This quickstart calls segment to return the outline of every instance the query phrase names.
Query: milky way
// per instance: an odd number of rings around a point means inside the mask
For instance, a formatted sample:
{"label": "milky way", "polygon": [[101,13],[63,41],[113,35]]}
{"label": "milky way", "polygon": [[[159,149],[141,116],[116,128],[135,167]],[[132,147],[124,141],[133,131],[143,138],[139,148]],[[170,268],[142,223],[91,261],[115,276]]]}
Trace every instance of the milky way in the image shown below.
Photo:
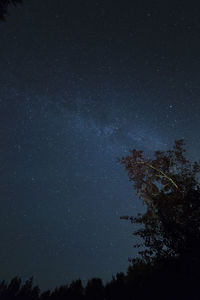
{"label": "milky way", "polygon": [[115,272],[126,271],[129,257],[136,255],[136,250],[132,248],[134,239],[132,235],[133,225],[120,220],[120,215],[132,215],[144,209],[134,191],[122,166],[117,162],[117,158],[126,155],[133,148],[144,150],[147,155],[151,155],[155,150],[165,150],[172,146],[174,139],[185,138],[189,157],[198,159],[200,121],[199,117],[200,103],[199,65],[200,61],[199,24],[199,10],[191,6],[187,9],[185,1],[174,1],[162,8],[159,2],[144,1],[143,5],[138,1],[127,1],[127,5],[120,1],[113,5],[112,1],[68,1],[32,0],[16,8],[11,9],[7,22],[0,25],[1,42],[0,57],[1,70],[0,79],[0,113],[1,125],[0,129],[1,175],[0,231],[1,237],[0,260],[1,264],[0,279],[9,279],[13,276],[18,275],[25,279],[33,275],[37,283],[43,288],[53,288],[79,277],[85,281],[89,278],[98,276],[106,280],[110,279]]}

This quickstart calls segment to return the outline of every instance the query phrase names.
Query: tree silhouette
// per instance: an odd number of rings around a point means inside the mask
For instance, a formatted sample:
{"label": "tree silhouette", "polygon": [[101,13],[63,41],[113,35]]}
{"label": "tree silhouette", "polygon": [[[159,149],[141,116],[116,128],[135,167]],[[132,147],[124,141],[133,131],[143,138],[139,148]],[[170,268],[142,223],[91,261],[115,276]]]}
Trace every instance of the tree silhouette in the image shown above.
{"label": "tree silhouette", "polygon": [[12,5],[16,5],[23,2],[23,0],[0,0],[0,21],[5,21],[5,17],[8,13],[8,6],[12,4]]}
{"label": "tree silhouette", "polygon": [[104,298],[104,287],[101,279],[99,278],[94,278],[90,280],[89,279],[85,289],[85,293],[86,299],[91,300],[95,299],[99,300],[103,300]]}
{"label": "tree silhouette", "polygon": [[14,297],[12,298],[17,297],[18,294],[20,290],[21,286],[21,279],[17,277],[14,277],[11,281],[9,285],[8,286],[7,291],[8,299]]}
{"label": "tree silhouette", "polygon": [[26,282],[24,283],[19,291],[18,295],[17,295],[20,300],[24,300],[28,299],[37,300],[39,298],[40,290],[38,286],[33,287],[33,277],[29,278],[31,279],[26,280]]}
{"label": "tree silhouette", "polygon": [[79,278],[78,280],[74,280],[70,285],[68,290],[69,294],[69,298],[73,300],[79,300],[83,299],[83,292],[84,288],[83,287],[82,282]]}
{"label": "tree silhouette", "polygon": [[133,186],[146,207],[146,211],[143,215],[139,213],[136,217],[128,216],[124,216],[120,218],[129,220],[133,223],[142,225],[143,227],[133,233],[142,238],[144,242],[134,246],[144,248],[139,252],[146,261],[154,259],[152,258],[178,257],[182,255],[192,255],[193,259],[199,260],[200,244],[200,188],[197,176],[200,170],[200,164],[196,162],[192,163],[185,158],[184,140],[176,140],[172,150],[164,151],[155,151],[153,159],[144,157],[143,151],[132,150],[130,155],[118,160],[125,166],[130,182],[134,182]]}
{"label": "tree silhouette", "polygon": [[93,299],[102,300],[131,300],[152,299],[157,300],[182,299],[200,300],[200,290],[199,286],[200,278],[200,188],[198,180],[198,175],[200,171],[200,164],[196,162],[192,163],[186,159],[183,140],[177,140],[171,150],[155,152],[153,158],[145,157],[142,151],[132,150],[131,155],[118,160],[126,167],[130,181],[134,183],[134,187],[146,206],[145,212],[134,217],[125,216],[120,218],[129,220],[133,223],[143,226],[134,233],[145,241],[135,247],[144,247],[140,252],[142,258],[130,260],[134,263],[129,266],[126,274],[120,272],[104,285],[100,278],[90,278],[84,288],[80,279],[72,281],[71,284],[62,285],[52,291],[48,290],[41,293],[38,286],[33,286],[33,278],[28,279],[22,285],[22,280],[18,277],[13,278],[10,282],[0,281],[0,300],[89,300]]}
{"label": "tree silhouette", "polygon": [[51,295],[51,291],[49,290],[42,292],[40,296],[40,299],[42,300],[46,300],[50,299]]}

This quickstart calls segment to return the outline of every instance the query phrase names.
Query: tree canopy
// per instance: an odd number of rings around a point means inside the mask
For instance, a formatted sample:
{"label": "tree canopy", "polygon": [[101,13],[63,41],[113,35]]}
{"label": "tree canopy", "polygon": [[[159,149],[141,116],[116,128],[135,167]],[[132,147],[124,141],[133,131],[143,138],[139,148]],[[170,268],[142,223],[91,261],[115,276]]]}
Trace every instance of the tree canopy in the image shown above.
{"label": "tree canopy", "polygon": [[113,276],[111,280],[104,284],[100,278],[91,278],[84,287],[80,279],[72,281],[71,284],[66,284],[56,288],[52,291],[48,290],[41,293],[39,286],[33,286],[33,277],[24,282],[18,277],[13,278],[10,282],[0,281],[0,300],[56,300],[60,299],[83,300],[95,299],[100,300],[112,300],[123,299],[127,300],[150,299],[158,300],[181,299],[188,299],[195,300],[199,299],[200,291],[199,285],[200,277],[200,265],[199,261],[200,245],[200,189],[197,175],[200,171],[200,164],[196,162],[191,163],[186,159],[183,140],[176,141],[171,151],[156,151],[153,158],[145,157],[142,151],[132,150],[130,155],[119,160],[126,168],[129,178],[146,207],[145,213],[132,217],[126,216],[121,218],[130,220],[135,224],[144,226],[134,233],[143,239],[144,243],[136,246],[144,246],[140,253],[144,259],[135,259],[134,264],[129,266],[127,274],[121,272]]}
{"label": "tree canopy", "polygon": [[124,165],[129,177],[138,195],[142,199],[146,209],[145,214],[139,214],[135,217],[131,216],[124,216],[120,219],[126,219],[135,224],[140,224],[141,228],[135,231],[134,235],[139,236],[144,242],[134,246],[143,249],[139,252],[145,260],[151,260],[152,258],[177,257],[184,255],[188,255],[194,259],[199,259],[200,245],[200,186],[198,180],[198,174],[200,171],[200,164],[197,162],[192,163],[185,157],[184,140],[176,140],[172,150],[162,151],[156,151],[153,158],[145,157],[143,151],[132,150],[131,154],[118,160]]}
{"label": "tree canopy", "polygon": [[8,6],[12,4],[12,5],[16,5],[23,2],[23,0],[0,0],[0,21],[5,21],[5,18],[8,13]]}

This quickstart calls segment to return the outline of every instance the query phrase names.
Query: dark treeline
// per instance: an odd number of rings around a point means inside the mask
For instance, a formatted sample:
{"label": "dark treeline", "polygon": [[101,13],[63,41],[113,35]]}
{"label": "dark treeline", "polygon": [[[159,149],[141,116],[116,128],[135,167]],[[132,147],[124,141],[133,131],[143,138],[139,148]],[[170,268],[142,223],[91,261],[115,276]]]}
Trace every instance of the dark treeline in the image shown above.
{"label": "dark treeline", "polygon": [[133,233],[141,238],[141,244],[134,245],[139,251],[140,258],[133,258],[126,274],[120,273],[113,277],[111,281],[104,284],[100,278],[94,278],[88,281],[84,288],[80,279],[74,281],[70,284],[61,286],[52,291],[40,292],[39,286],[34,286],[32,277],[24,283],[17,277],[12,279],[10,283],[0,282],[0,300],[61,300],[68,299],[91,300],[95,299],[102,300],[133,299],[133,300],[150,299],[162,300],[181,299],[200,300],[200,185],[199,180],[200,162],[191,163],[185,158],[184,140],[177,140],[171,150],[163,151],[156,151],[153,158],[145,157],[142,151],[132,150],[129,156],[123,157],[120,161],[128,172],[129,180],[134,183],[134,187],[146,207],[146,212],[142,215],[120,217],[142,226]]}
{"label": "dark treeline", "polygon": [[84,288],[80,279],[74,281],[70,284],[61,286],[52,291],[48,290],[41,293],[39,286],[33,286],[33,278],[31,278],[24,283],[17,277],[13,278],[8,284],[4,281],[0,282],[0,300],[60,300],[69,299],[90,300],[95,299],[99,300],[124,299],[162,299],[166,300],[171,299],[199,299],[200,291],[200,277],[199,266],[191,261],[187,261],[187,258],[174,258],[162,260],[149,263],[139,260],[129,267],[127,273],[125,274],[121,272],[114,276],[111,281],[104,284],[100,278],[94,278],[88,281]]}

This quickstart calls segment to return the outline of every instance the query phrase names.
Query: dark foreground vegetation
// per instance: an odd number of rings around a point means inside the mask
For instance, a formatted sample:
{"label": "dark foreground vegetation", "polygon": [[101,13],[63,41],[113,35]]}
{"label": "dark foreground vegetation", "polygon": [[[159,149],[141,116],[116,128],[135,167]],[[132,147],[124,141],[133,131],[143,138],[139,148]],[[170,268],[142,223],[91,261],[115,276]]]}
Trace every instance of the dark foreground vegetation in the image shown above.
{"label": "dark foreground vegetation", "polygon": [[200,300],[200,188],[198,177],[200,170],[200,163],[191,163],[186,159],[183,140],[175,141],[173,149],[166,151],[155,151],[153,159],[144,156],[142,151],[132,150],[131,155],[118,160],[124,165],[130,179],[138,195],[142,199],[146,209],[145,214],[139,214],[135,217],[131,216],[124,216],[120,219],[130,220],[133,224],[139,224],[140,228],[133,234],[140,237],[141,243],[133,246],[140,249],[138,258],[130,259],[131,264],[126,274],[120,273],[113,277],[111,281],[103,284],[101,279],[93,278],[83,287],[81,280],[77,280],[68,285],[62,286],[52,291],[47,291],[40,293],[39,287],[33,287],[31,279],[22,284],[20,278],[15,278],[9,283],[2,281],[0,285],[0,300],[10,300],[14,299],[23,300],[38,300],[91,299],[103,300],[130,299],[161,299],[165,300],[176,299],[183,299]]}
{"label": "dark foreground vegetation", "polygon": [[6,19],[7,14],[8,16],[8,8],[10,5],[14,5],[16,6],[18,4],[23,2],[23,0],[0,0],[0,21],[5,21]]}
{"label": "dark foreground vegetation", "polygon": [[104,285],[101,279],[97,278],[94,278],[88,281],[87,285],[83,287],[81,280],[74,281],[69,285],[64,285],[57,288],[53,291],[47,291],[40,293],[39,286],[32,286],[32,278],[21,284],[20,278],[15,278],[8,284],[3,281],[0,284],[0,300],[7,300],[17,299],[22,300],[58,300],[77,299],[82,300],[86,299],[109,300],[114,299],[163,299],[200,299],[200,292],[199,269],[188,261],[183,259],[173,259],[160,262],[156,262],[154,264],[146,264],[140,261],[133,267],[129,267],[127,274],[119,273],[111,279],[112,280]]}
{"label": "dark foreground vegetation", "polygon": [[[153,158],[144,157],[143,151],[132,150],[130,155],[118,160],[124,165],[130,180],[146,208],[146,212],[142,215],[120,217],[134,224],[139,224],[140,228],[133,235],[140,237],[141,243],[133,246],[139,249],[140,259],[130,259],[131,264],[126,274],[120,273],[113,277],[111,281],[104,284],[100,278],[92,278],[84,288],[80,279],[74,281],[68,285],[61,286],[52,291],[41,292],[38,286],[33,286],[33,277],[23,283],[21,279],[17,277],[13,278],[10,282],[0,281],[0,300],[70,300],[77,299],[81,300],[94,299],[100,300],[135,299],[161,299],[166,300],[177,299],[200,300],[200,186],[199,181],[200,163],[189,163],[184,154],[185,150],[183,140],[178,140],[171,151],[156,151]],[[23,0],[0,0],[0,21],[6,21],[10,6],[20,4]]]}

